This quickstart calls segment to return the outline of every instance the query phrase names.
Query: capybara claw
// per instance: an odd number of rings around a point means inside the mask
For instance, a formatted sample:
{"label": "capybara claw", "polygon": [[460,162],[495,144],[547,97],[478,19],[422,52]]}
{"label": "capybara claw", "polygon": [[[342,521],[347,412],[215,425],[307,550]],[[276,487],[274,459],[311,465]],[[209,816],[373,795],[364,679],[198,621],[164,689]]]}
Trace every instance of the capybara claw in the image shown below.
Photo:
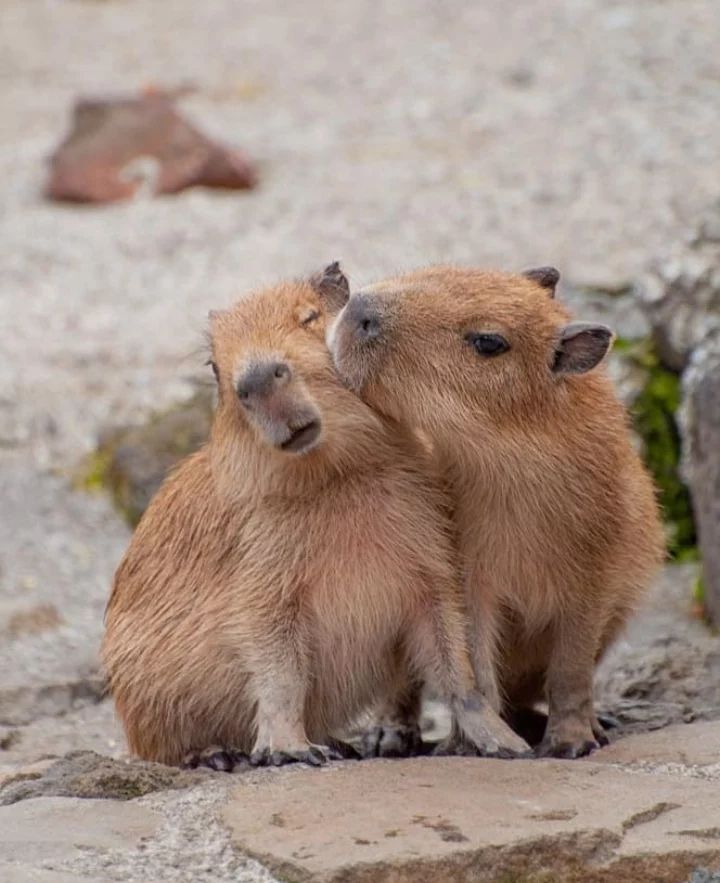
{"label": "capybara claw", "polygon": [[543,740],[535,751],[535,755],[540,758],[576,759],[586,756],[600,747],[598,741],[588,739],[575,742],[570,742]]}
{"label": "capybara claw", "polygon": [[274,750],[269,748],[259,749],[253,752],[250,757],[250,765],[257,767],[275,766],[277,767],[295,763],[302,763],[316,767],[324,765],[329,761],[346,759],[336,744],[331,746],[319,745],[309,745],[298,749]]}
{"label": "capybara claw", "polygon": [[231,772],[239,766],[247,764],[248,759],[246,754],[233,749],[214,746],[201,752],[192,752],[186,755],[182,763],[182,767],[188,769],[204,768],[219,772]]}

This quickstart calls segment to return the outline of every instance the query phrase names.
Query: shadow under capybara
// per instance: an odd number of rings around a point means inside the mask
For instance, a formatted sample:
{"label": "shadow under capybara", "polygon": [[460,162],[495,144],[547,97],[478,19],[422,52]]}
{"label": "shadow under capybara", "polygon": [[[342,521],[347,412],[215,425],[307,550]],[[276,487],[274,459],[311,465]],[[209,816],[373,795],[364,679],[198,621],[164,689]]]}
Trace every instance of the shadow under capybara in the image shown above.
{"label": "shadow under capybara", "polygon": [[401,275],[357,291],[329,330],[328,342],[341,377],[373,408],[430,438],[451,492],[466,578],[466,599],[472,627],[472,651],[480,690],[492,700],[499,693],[505,718],[513,722],[538,700],[547,697],[549,713],[538,754],[577,758],[607,740],[594,711],[592,692],[594,667],[632,612],[664,557],[664,539],[652,483],[632,444],[626,414],[600,364],[612,341],[612,332],[602,325],[574,322],[554,297],[559,274],[550,266],[518,274],[440,266]]}

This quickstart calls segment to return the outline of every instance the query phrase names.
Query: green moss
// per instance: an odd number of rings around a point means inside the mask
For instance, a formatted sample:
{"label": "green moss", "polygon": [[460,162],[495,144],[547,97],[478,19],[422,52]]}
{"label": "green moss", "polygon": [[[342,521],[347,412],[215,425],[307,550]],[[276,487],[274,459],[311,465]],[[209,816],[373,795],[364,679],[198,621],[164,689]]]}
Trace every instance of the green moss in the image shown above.
{"label": "green moss", "polygon": [[150,416],[146,424],[116,429],[104,435],[97,449],[85,459],[74,478],[75,487],[88,491],[104,491],[110,494],[116,508],[131,526],[136,525],[153,495],[170,469],[182,458],[197,450],[206,439],[210,429],[214,401],[212,388],[200,389],[189,401]]}
{"label": "green moss", "polygon": [[635,349],[637,349],[639,345],[637,340],[618,336],[613,340],[613,350],[620,353],[631,352]]}
{"label": "green moss", "polygon": [[668,527],[668,549],[675,560],[697,559],[696,534],[689,492],[680,475],[681,442],[676,417],[681,393],[679,376],[662,365],[652,346],[646,342],[627,348],[629,357],[645,370],[647,378],[645,385],[635,401],[632,414],[635,428],[642,440],[644,459],[655,480],[665,520]]}
{"label": "green moss", "polygon": [[118,775],[108,775],[98,778],[95,784],[99,796],[124,800],[129,800],[143,796],[156,790],[154,783],[128,778]]}
{"label": "green moss", "polygon": [[142,513],[130,504],[127,490],[115,467],[115,448],[113,444],[105,442],[85,458],[73,478],[73,486],[77,489],[92,493],[109,493],[116,509],[131,527],[136,525]]}
{"label": "green moss", "polygon": [[702,608],[704,608],[705,602],[705,591],[702,576],[698,576],[693,587],[693,600]]}
{"label": "green moss", "polygon": [[112,453],[109,449],[99,448],[87,457],[75,478],[74,483],[75,488],[91,492],[106,490],[108,483],[108,473],[112,460]]}

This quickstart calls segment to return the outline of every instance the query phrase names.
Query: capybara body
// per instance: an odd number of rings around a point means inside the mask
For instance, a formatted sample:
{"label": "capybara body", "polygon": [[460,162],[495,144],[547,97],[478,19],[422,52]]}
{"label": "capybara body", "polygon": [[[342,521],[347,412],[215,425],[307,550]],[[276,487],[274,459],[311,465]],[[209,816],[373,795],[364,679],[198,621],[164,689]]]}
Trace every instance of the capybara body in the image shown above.
{"label": "capybara body", "polygon": [[334,264],[308,282],[288,283],[253,294],[211,320],[212,361],[219,387],[219,402],[209,443],[171,474],[144,514],[118,571],[108,607],[103,652],[112,693],[133,754],[172,764],[215,747],[252,755],[255,763],[322,762],[332,756],[333,738],[363,713],[399,690],[408,675],[429,680],[452,705],[461,730],[471,743],[481,742],[485,734],[473,683],[442,490],[429,476],[426,455],[411,435],[372,410],[338,381],[324,342],[326,317],[347,298],[347,281]]}
{"label": "capybara body", "polygon": [[373,407],[430,438],[451,493],[466,579],[466,599],[473,627],[476,674],[485,695],[499,695],[507,719],[544,696],[549,700],[549,719],[538,753],[572,757],[586,753],[605,739],[592,707],[593,667],[626,622],[663,558],[664,540],[652,483],[631,443],[626,416],[600,363],[611,342],[611,332],[602,326],[570,322],[568,311],[553,298],[558,272],[548,267],[518,275],[438,266],[381,282],[354,294],[327,336],[340,374]]}

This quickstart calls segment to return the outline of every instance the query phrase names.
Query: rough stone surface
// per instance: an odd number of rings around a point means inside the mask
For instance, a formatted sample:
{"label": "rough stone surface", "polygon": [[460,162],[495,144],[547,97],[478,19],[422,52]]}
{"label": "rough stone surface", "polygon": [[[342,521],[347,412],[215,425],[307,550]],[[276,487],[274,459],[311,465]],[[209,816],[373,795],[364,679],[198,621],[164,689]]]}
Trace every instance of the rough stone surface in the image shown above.
{"label": "rough stone surface", "polygon": [[[102,620],[112,573],[127,541],[128,531],[103,496],[71,493],[62,478],[38,473],[15,451],[0,458],[0,495],[4,514],[0,519],[0,628],[4,633],[0,641],[0,726],[27,724],[36,718],[63,713],[101,699],[105,687],[98,666],[98,649],[102,628]],[[42,629],[27,626],[37,619],[38,609],[55,610],[56,618],[44,616]],[[16,627],[24,620],[25,628]]]}
{"label": "rough stone surface", "polygon": [[71,751],[80,749],[100,753],[106,756],[119,757],[125,750],[125,741],[111,700],[106,699],[98,703],[86,704],[50,717],[37,717],[29,724],[0,728],[0,771],[7,771],[20,764],[26,764],[49,758],[54,759]]}
{"label": "rough stone surface", "polygon": [[120,800],[130,800],[155,791],[188,787],[201,781],[206,775],[201,772],[185,771],[163,765],[138,761],[130,762],[103,757],[93,752],[77,751],[70,753],[42,772],[40,776],[23,774],[18,780],[12,780],[0,785],[0,805],[6,805],[31,798],[50,796],[69,796],[85,798],[108,798]]}
{"label": "rough stone surface", "polygon": [[56,864],[81,854],[85,850],[102,851],[138,845],[157,831],[161,819],[155,813],[136,803],[96,801],[53,797],[39,800],[28,800],[14,806],[0,808],[0,870],[8,862],[49,870]]}
{"label": "rough stone surface", "polygon": [[485,881],[547,879],[558,881],[598,881],[625,880],[676,883],[701,864],[720,870],[720,841],[716,823],[720,815],[720,782],[617,769],[592,762],[570,764],[554,761],[503,761],[425,758],[399,762],[377,761],[317,771],[294,770],[279,775],[259,774],[242,777],[223,815],[238,846],[256,856],[287,881]]}
{"label": "rough stone surface", "polygon": [[229,149],[208,139],[178,113],[169,95],[151,92],[138,97],[106,98],[82,98],[75,103],[71,131],[52,156],[47,194],[51,199],[74,202],[107,203],[136,196],[141,190],[147,194],[172,194],[193,186],[202,186],[233,189],[246,189],[255,185],[256,175],[249,161],[240,151]]}
{"label": "rough stone surface", "polygon": [[595,762],[636,765],[641,764],[655,769],[660,765],[672,765],[676,768],[684,767],[697,770],[704,769],[709,777],[717,778],[720,774],[720,753],[718,749],[718,739],[720,735],[720,723],[717,720],[670,726],[647,733],[632,735],[617,740],[602,750],[593,754],[587,762]]}
{"label": "rough stone surface", "polygon": [[667,367],[683,374],[683,400],[679,418],[685,475],[691,492],[699,545],[703,563],[704,591],[706,612],[715,625],[720,625],[720,455],[720,273],[720,201],[707,211],[690,235],[673,246],[669,254],[657,261],[654,270],[645,276],[637,291],[651,327],[657,351]]}
{"label": "rough stone surface", "polygon": [[21,765],[13,765],[3,764],[0,768],[0,793],[8,785],[33,780],[40,779],[46,771],[53,763],[53,759],[45,759]]}
{"label": "rough stone surface", "polygon": [[647,315],[660,356],[669,368],[680,372],[686,366],[694,350],[710,337],[720,332],[720,201],[706,213],[691,235],[674,244],[667,255],[656,261],[654,271],[647,275],[637,289],[640,299]]}
{"label": "rough stone surface", "polygon": [[600,665],[596,679],[596,700],[599,706],[618,718],[623,732],[648,730],[687,720],[720,717],[720,639],[702,622],[693,606],[693,588],[699,570],[693,565],[677,565],[667,568],[645,600],[643,606]]}
{"label": "rough stone surface", "polygon": [[[691,491],[703,567],[703,592],[706,611],[716,626],[720,626],[720,332],[715,340],[708,340],[694,351],[683,379],[684,393],[683,426],[685,472]],[[720,262],[717,270],[720,275]]]}
{"label": "rough stone surface", "polygon": [[10,879],[30,883],[49,881],[64,883],[66,876],[75,881],[87,880],[97,883],[112,881],[192,883],[203,880],[219,883],[273,883],[275,878],[259,863],[245,857],[233,847],[229,834],[217,819],[231,787],[231,777],[209,774],[206,783],[183,791],[154,793],[142,798],[126,801],[47,797],[25,800],[0,809],[0,880]]}
{"label": "rough stone surface", "polygon": [[[321,770],[300,767],[230,774],[165,772],[182,790],[154,790],[141,797],[118,800],[115,786],[105,790],[105,799],[95,799],[98,776],[121,766],[89,753],[75,753],[48,770],[26,770],[31,785],[61,781],[66,797],[21,795],[17,802],[0,808],[0,875],[11,869],[17,880],[44,880],[43,874],[76,874],[75,879],[153,881],[273,881],[414,881],[492,881],[496,883],[610,883],[619,879],[643,883],[677,883],[703,868],[720,872],[720,721],[680,725],[620,739],[584,761],[499,761],[447,758],[334,764]],[[145,782],[151,765],[135,761],[123,764],[125,780]]]}

